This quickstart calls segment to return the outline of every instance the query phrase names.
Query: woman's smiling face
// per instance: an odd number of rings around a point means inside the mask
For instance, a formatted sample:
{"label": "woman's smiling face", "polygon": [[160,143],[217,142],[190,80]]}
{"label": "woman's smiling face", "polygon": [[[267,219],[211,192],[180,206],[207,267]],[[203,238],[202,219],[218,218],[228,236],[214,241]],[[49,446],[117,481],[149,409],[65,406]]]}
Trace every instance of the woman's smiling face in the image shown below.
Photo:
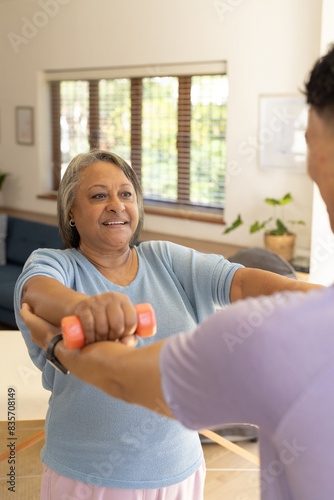
{"label": "woman's smiling face", "polygon": [[76,195],[75,202],[70,213],[71,219],[75,222],[77,230],[80,235],[80,247],[87,247],[94,251],[108,252],[112,249],[128,248],[130,240],[138,225],[139,217],[137,199],[134,187],[130,181],[119,167],[112,163],[104,162],[96,162],[83,170],[80,175],[80,183]]}

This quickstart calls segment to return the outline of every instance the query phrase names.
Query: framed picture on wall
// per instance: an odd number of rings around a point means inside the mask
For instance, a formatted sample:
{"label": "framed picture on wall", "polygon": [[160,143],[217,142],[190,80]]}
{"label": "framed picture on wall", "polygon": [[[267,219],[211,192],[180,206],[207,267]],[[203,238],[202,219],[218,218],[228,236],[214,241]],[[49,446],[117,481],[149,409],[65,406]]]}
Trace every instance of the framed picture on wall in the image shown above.
{"label": "framed picture on wall", "polygon": [[34,145],[34,111],[32,107],[23,107],[19,106],[21,107],[16,107],[16,140],[17,144],[24,145]]}
{"label": "framed picture on wall", "polygon": [[305,138],[305,134],[308,110],[304,96],[296,95],[262,95],[260,99],[259,126],[258,137],[259,163],[261,169],[287,169],[291,171],[304,173],[306,170],[306,162],[307,148]]}

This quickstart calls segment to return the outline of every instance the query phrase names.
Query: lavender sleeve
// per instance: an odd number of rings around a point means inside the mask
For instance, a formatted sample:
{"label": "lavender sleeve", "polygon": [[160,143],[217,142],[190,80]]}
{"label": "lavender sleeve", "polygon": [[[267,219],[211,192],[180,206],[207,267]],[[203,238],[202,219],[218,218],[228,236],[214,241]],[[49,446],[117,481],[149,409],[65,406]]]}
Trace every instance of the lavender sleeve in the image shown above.
{"label": "lavender sleeve", "polygon": [[334,286],[327,289],[313,291],[306,294],[295,292],[241,301],[210,317],[193,332],[173,336],[166,340],[160,355],[160,364],[163,394],[174,416],[185,426],[193,429],[218,428],[227,423],[246,423],[259,425],[261,467],[261,499],[266,500],[275,498],[312,500],[316,498],[332,498],[333,488],[332,465],[332,451],[334,444],[332,417],[334,410],[333,392],[334,362],[333,308],[334,290]]}
{"label": "lavender sleeve", "polygon": [[271,296],[241,301],[213,315],[203,322],[194,332],[177,335],[168,339],[162,349],[160,357],[160,366],[164,396],[174,416],[190,429],[213,428],[226,423],[248,423],[258,425],[269,432],[273,431],[283,416],[329,356],[311,329],[301,328],[300,324],[301,320],[307,325],[311,325],[311,319],[304,319],[312,313],[315,301],[313,293],[306,294],[300,293],[284,293]]}
{"label": "lavender sleeve", "polygon": [[250,343],[254,344],[251,333],[247,339],[246,322],[244,326],[244,339],[238,335],[235,328],[239,318],[247,315],[244,305],[240,302],[212,316],[205,321],[192,333],[183,333],[168,340],[163,347],[160,360],[163,392],[166,400],[174,416],[187,427],[193,429],[210,428],[226,423],[234,422],[255,423],[257,416],[249,409],[249,404],[252,400],[252,386],[259,384],[254,378],[254,372],[252,365],[259,363],[259,354],[251,348]]}

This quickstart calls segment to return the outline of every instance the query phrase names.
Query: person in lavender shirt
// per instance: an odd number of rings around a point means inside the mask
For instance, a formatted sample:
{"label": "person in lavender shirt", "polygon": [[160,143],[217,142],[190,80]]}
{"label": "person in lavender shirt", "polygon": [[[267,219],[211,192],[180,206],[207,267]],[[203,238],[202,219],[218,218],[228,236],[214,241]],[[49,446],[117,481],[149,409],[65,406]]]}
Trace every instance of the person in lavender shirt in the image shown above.
{"label": "person in lavender shirt", "polygon": [[[334,383],[334,289],[333,286],[308,292],[281,292],[273,295],[241,300],[206,319],[195,331],[182,333],[135,351],[119,342],[96,342],[76,351],[68,351],[60,340],[56,345],[55,354],[59,361],[70,370],[73,375],[112,396],[147,408],[179,421],[190,429],[214,428],[226,423],[246,422],[258,425],[260,430],[261,486],[262,498],[268,500],[327,500],[333,496],[334,483],[331,458],[334,441],[332,429],[334,413],[333,387]],[[317,61],[306,84],[307,101],[310,105],[306,137],[308,148],[308,171],[311,179],[315,181],[327,206],[331,227],[334,232],[334,45],[327,54]],[[32,338],[43,350],[60,330],[33,314],[28,305],[22,304],[21,317],[31,331]]]}

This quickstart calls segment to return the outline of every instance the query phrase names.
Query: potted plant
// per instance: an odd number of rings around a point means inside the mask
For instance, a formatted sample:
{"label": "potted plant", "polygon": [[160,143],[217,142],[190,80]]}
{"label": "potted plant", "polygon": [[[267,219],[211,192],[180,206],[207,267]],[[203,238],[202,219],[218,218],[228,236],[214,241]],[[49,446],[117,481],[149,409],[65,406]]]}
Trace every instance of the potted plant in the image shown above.
{"label": "potted plant", "polygon": [[[288,193],[280,199],[267,198],[263,201],[273,207],[274,215],[263,222],[255,221],[250,227],[250,233],[254,233],[263,229],[265,229],[264,239],[266,248],[276,253],[284,258],[288,261],[292,260],[296,236],[294,232],[290,230],[284,220],[284,205],[293,201],[292,194]],[[244,223],[239,213],[237,219],[227,228],[225,230],[223,234],[227,234]],[[295,221],[289,220],[288,224],[300,224],[305,225],[304,220],[299,220]],[[278,208],[280,211],[279,217],[277,213]]]}
{"label": "potted plant", "polygon": [[0,170],[0,191],[2,190],[2,186],[4,181],[9,174],[4,172],[1,172]]}
{"label": "potted plant", "polygon": [[0,207],[2,204],[2,187],[4,182],[6,178],[9,174],[4,172],[1,172],[0,170]]}

